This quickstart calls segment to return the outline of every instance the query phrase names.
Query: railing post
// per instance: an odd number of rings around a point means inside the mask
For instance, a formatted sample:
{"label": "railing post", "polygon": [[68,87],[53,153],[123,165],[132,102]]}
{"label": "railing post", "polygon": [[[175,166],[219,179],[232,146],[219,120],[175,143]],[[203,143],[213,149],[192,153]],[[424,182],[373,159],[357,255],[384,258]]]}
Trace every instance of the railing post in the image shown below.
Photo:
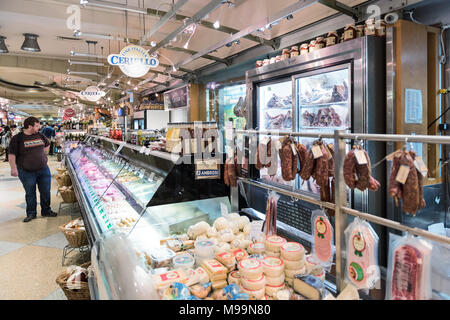
{"label": "railing post", "polygon": [[345,251],[345,238],[344,233],[346,226],[347,214],[344,213],[341,208],[347,205],[346,188],[343,170],[343,164],[346,153],[346,146],[345,139],[340,139],[340,134],[345,132],[342,130],[335,130],[334,133],[335,159],[335,206],[335,235],[336,257],[336,279],[337,291],[338,293],[342,291],[344,287],[345,261],[344,253]]}

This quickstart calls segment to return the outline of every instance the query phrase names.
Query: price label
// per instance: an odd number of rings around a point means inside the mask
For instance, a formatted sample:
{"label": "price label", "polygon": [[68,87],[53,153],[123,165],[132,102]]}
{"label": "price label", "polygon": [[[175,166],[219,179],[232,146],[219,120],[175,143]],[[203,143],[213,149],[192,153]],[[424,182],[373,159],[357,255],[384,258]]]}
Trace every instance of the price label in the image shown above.
{"label": "price label", "polygon": [[422,158],[420,156],[416,156],[414,162],[415,166],[420,173],[425,177],[427,177],[428,171],[428,169]]}
{"label": "price label", "polygon": [[316,145],[312,146],[311,150],[313,154],[314,159],[316,159],[322,157],[323,155],[321,148],[319,145]]}
{"label": "price label", "polygon": [[263,234],[262,229],[264,222],[263,220],[259,220],[257,221],[253,221],[251,222],[250,233],[250,240],[253,241],[259,241],[262,235]]}
{"label": "price label", "polygon": [[363,150],[356,150],[355,153],[356,160],[359,165],[363,165],[368,163],[367,160],[367,159]]}
{"label": "price label", "polygon": [[221,202],[220,204],[222,217],[227,218],[228,216],[228,210],[227,206],[223,203]]}
{"label": "price label", "polygon": [[409,166],[405,165],[401,165],[398,172],[396,177],[396,181],[397,181],[403,184],[405,183],[408,177],[410,170]]}
{"label": "price label", "polygon": [[293,143],[291,143],[291,146],[293,154],[295,157],[297,154],[297,148],[295,144]]}

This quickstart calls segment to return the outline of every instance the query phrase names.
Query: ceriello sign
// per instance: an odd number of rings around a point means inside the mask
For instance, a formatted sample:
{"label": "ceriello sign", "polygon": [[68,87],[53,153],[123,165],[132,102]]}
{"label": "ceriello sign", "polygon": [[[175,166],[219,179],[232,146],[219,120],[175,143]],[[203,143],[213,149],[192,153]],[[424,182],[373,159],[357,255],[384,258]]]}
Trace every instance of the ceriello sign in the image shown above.
{"label": "ceriello sign", "polygon": [[159,64],[158,59],[152,57],[148,54],[147,50],[139,46],[135,45],[130,45],[125,47],[121,50],[120,54],[110,54],[108,57],[108,63],[114,66],[118,66],[125,75],[136,78],[144,76],[148,72],[150,68],[156,68]]}
{"label": "ceriello sign", "polygon": [[92,101],[94,102],[99,100],[104,96],[107,94],[96,86],[89,86],[84,90],[80,92],[81,97],[87,100]]}

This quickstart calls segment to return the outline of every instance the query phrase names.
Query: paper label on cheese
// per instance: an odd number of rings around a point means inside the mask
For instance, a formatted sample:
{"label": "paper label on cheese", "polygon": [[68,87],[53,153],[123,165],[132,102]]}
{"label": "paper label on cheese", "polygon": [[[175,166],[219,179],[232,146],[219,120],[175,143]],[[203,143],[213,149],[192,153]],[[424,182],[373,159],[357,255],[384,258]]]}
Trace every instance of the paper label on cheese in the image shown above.
{"label": "paper label on cheese", "polygon": [[314,247],[314,251],[316,258],[322,262],[329,262],[333,255],[332,248],[332,228],[330,223],[328,219],[324,216],[319,216],[315,218]]}
{"label": "paper label on cheese", "polygon": [[286,242],[286,239],[283,238],[278,236],[269,236],[266,241],[270,242],[268,243],[277,244],[282,244]]}
{"label": "paper label on cheese", "polygon": [[300,244],[295,242],[286,242],[281,248],[282,251],[291,252],[304,251],[304,247]]}
{"label": "paper label on cheese", "polygon": [[247,269],[252,270],[257,269],[261,267],[261,262],[255,259],[243,259],[239,264],[240,267],[244,269]]}
{"label": "paper label on cheese", "polygon": [[363,165],[368,163],[367,160],[367,159],[363,150],[355,150],[354,155],[355,153],[356,160],[359,165]]}
{"label": "paper label on cheese", "polygon": [[215,246],[215,242],[211,240],[204,240],[200,241],[196,241],[195,243],[195,246],[198,247],[206,248],[213,247]]}
{"label": "paper label on cheese", "polygon": [[283,261],[281,259],[274,257],[267,257],[263,260],[263,264],[270,267],[276,267],[281,266],[283,265]]}
{"label": "paper label on cheese", "polygon": [[207,260],[203,261],[204,266],[211,270],[212,273],[216,274],[223,273],[227,273],[228,271],[228,269],[221,264],[221,263],[214,259],[210,259],[212,260]]}
{"label": "paper label on cheese", "polygon": [[401,165],[398,172],[396,177],[396,181],[401,182],[399,183],[404,184],[406,181],[408,177],[410,171],[410,167],[406,165]]}
{"label": "paper label on cheese", "polygon": [[425,177],[427,177],[428,169],[422,158],[420,156],[416,156],[415,160],[414,161],[415,166],[420,173]]}
{"label": "paper label on cheese", "polygon": [[311,147],[311,151],[313,154],[313,158],[316,159],[322,157],[323,155],[321,148],[319,145],[315,145]]}
{"label": "paper label on cheese", "polygon": [[295,156],[297,155],[297,149],[295,144],[293,143],[290,144],[294,157]]}
{"label": "paper label on cheese", "polygon": [[181,279],[183,278],[183,274],[178,270],[173,270],[175,271],[170,271],[170,272],[158,275],[161,280],[161,281],[165,282],[170,281],[172,281],[176,279]]}
{"label": "paper label on cheese", "polygon": [[239,249],[235,249],[237,250],[233,250],[232,253],[238,261],[244,259],[248,256],[247,252],[243,251],[245,250]]}
{"label": "paper label on cheese", "polygon": [[249,249],[250,247],[252,251],[257,252],[261,252],[265,250],[265,246],[263,242],[255,242],[257,243],[252,243],[249,245]]}

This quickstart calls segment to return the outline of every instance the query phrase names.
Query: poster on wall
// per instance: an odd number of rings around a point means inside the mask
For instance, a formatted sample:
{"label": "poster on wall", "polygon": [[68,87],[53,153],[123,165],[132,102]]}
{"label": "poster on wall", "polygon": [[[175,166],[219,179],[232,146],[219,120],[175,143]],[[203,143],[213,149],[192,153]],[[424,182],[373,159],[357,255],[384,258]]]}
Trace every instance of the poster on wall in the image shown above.
{"label": "poster on wall", "polygon": [[188,90],[189,85],[188,85],[172,90],[168,91],[164,93],[164,102],[165,110],[170,110],[182,108],[185,108],[189,106],[189,88]]}

